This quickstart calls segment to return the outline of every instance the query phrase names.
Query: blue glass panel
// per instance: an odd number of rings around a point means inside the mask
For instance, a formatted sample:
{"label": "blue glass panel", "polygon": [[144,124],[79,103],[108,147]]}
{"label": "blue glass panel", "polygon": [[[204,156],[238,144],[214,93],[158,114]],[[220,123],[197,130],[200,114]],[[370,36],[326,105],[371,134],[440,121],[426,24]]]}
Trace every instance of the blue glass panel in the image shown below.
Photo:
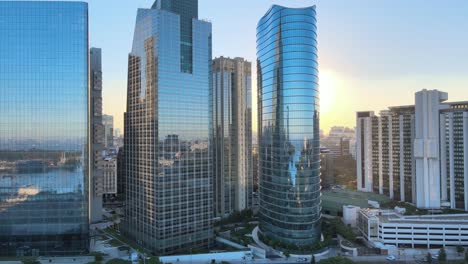
{"label": "blue glass panel", "polygon": [[23,255],[46,254],[53,255],[85,253],[89,247],[88,228],[88,29],[87,4],[75,2],[41,2],[1,1],[0,6],[0,89],[0,255]]}
{"label": "blue glass panel", "polygon": [[259,90],[259,174],[260,200],[260,229],[263,234],[273,239],[299,246],[312,244],[318,241],[320,234],[320,212],[321,208],[320,191],[319,127],[318,75],[315,7],[295,9],[273,6],[260,21],[257,30],[257,52],[259,64],[258,86]]}

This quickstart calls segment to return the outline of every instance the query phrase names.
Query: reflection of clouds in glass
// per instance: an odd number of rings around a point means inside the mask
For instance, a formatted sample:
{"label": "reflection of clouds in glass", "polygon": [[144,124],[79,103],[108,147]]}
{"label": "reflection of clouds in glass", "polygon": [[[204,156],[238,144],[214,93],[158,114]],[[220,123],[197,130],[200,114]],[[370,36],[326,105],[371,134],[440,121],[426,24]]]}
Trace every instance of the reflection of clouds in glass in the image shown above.
{"label": "reflection of clouds in glass", "polygon": [[37,187],[29,186],[27,187],[18,189],[18,196],[13,198],[9,198],[5,200],[7,205],[6,207],[1,210],[0,211],[1,212],[6,211],[8,207],[11,207],[17,204],[24,202],[26,202],[30,196],[34,196],[38,194],[40,192],[38,188]]}
{"label": "reflection of clouds in glass", "polygon": [[39,193],[39,189],[38,188],[34,186],[35,187],[31,187],[21,188],[18,190],[18,194],[21,196],[33,196],[38,194]]}

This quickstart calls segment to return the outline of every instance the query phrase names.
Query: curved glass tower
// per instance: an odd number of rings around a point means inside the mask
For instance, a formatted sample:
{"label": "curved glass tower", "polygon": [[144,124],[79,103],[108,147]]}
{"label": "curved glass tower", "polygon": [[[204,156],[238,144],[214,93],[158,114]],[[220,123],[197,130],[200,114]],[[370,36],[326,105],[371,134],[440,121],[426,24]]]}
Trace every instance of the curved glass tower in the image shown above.
{"label": "curved glass tower", "polygon": [[260,232],[269,238],[277,240],[285,244],[300,246],[310,245],[318,241],[320,236],[320,213],[321,209],[320,190],[319,125],[319,105],[316,21],[315,6],[295,9],[274,5],[260,21],[257,28],[258,86],[259,185],[260,195]]}

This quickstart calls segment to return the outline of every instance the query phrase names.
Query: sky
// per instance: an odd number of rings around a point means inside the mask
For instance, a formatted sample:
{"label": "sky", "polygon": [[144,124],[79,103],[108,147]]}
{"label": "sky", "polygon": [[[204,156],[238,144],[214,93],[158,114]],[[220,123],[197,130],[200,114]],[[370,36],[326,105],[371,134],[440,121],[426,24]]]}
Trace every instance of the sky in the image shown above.
{"label": "sky", "polygon": [[[213,25],[213,57],[243,57],[256,64],[256,24],[273,3],[291,7],[317,6],[318,47],[321,107],[321,128],[326,133],[335,125],[355,127],[355,111],[384,110],[389,106],[413,104],[414,93],[423,89],[438,89],[449,93],[449,101],[468,100],[468,0],[378,0],[199,0],[199,18],[210,20]],[[126,105],[127,58],[131,48],[137,8],[150,8],[154,0],[89,0],[90,46],[102,48],[104,85],[103,89],[104,112],[114,116],[115,128],[123,129],[123,115]],[[253,128],[256,132],[256,68],[252,70],[253,84]]]}

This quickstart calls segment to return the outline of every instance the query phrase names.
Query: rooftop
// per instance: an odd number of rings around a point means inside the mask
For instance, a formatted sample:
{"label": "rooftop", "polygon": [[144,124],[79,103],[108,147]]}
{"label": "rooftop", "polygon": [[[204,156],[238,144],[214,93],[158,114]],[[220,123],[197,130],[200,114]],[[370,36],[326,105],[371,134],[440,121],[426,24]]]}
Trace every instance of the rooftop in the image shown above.
{"label": "rooftop", "polygon": [[367,208],[360,211],[369,218],[373,218],[378,219],[382,223],[403,223],[426,224],[426,225],[433,224],[440,224],[442,223],[446,225],[448,224],[461,225],[468,225],[468,214],[440,214],[420,215],[416,215],[406,216],[398,213],[393,210],[389,210],[371,209]]}

